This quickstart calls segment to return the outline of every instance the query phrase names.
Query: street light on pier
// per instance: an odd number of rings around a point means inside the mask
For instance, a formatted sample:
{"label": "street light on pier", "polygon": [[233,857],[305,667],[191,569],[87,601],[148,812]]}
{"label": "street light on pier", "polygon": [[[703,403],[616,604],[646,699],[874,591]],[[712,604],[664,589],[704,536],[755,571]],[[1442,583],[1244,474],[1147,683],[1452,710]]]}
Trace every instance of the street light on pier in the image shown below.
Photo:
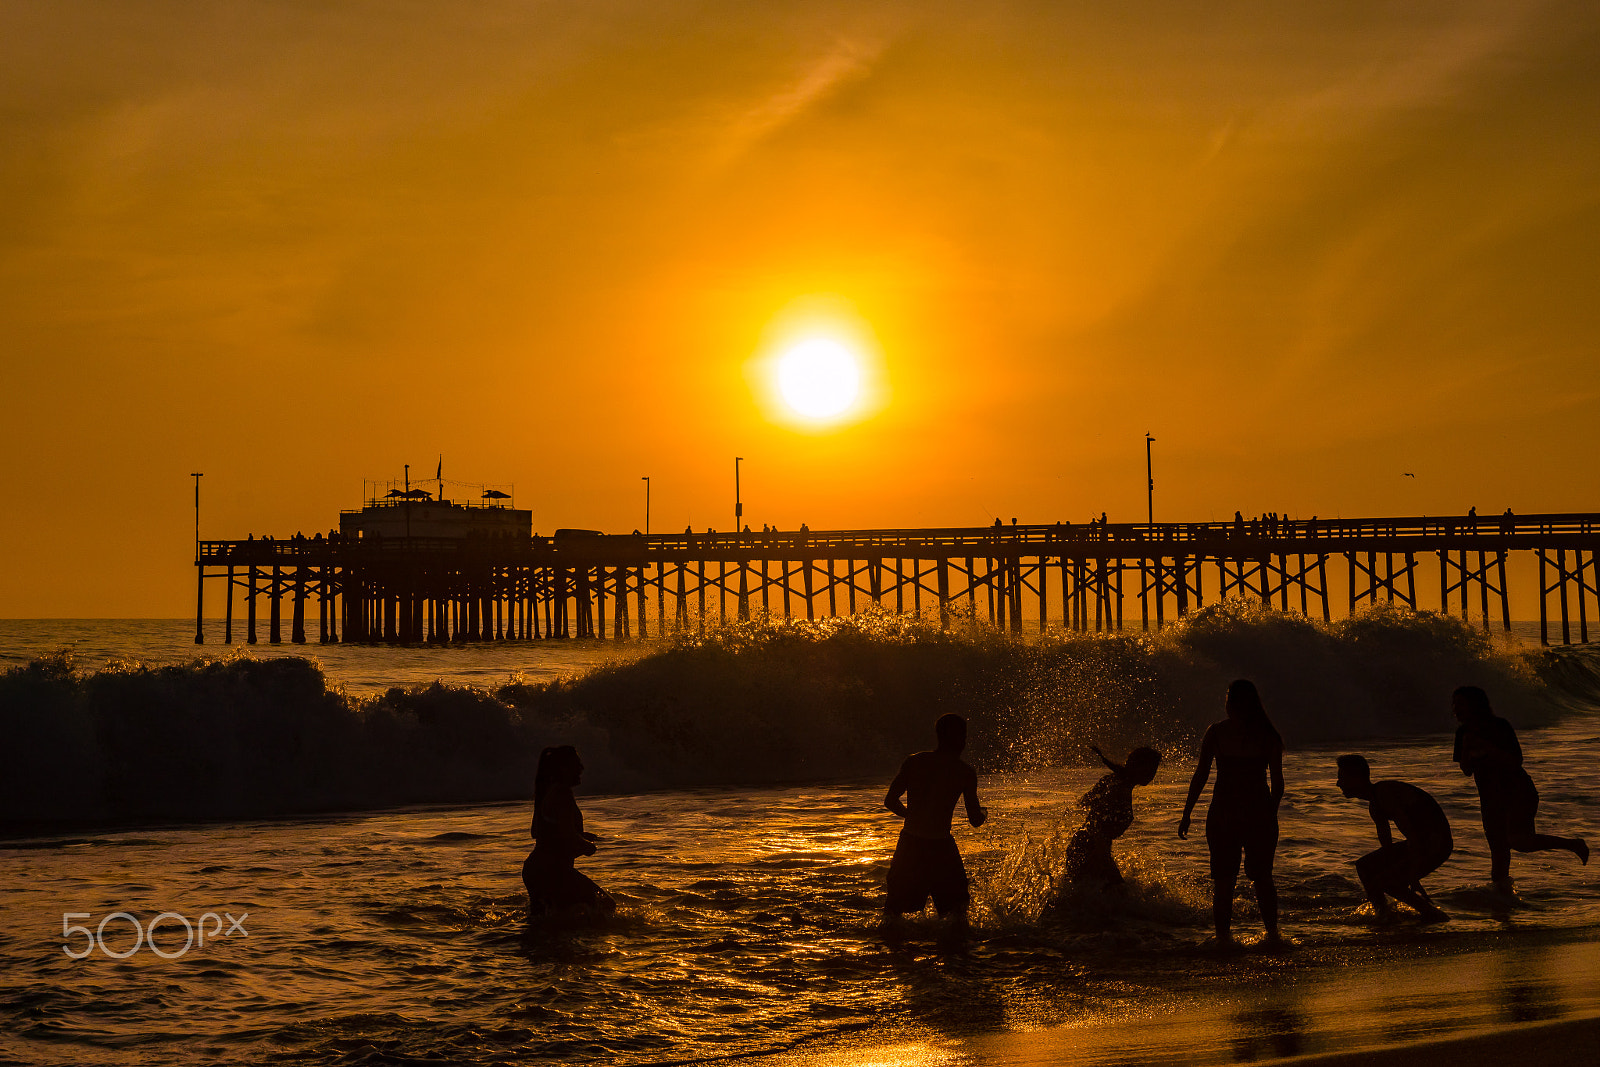
{"label": "street light on pier", "polygon": [[735,508],[735,518],[734,533],[738,536],[742,527],[742,502],[740,488],[740,464],[743,458],[735,456],[735,493],[736,497]]}
{"label": "street light on pier", "polygon": [[[192,472],[190,476],[194,478],[195,540],[195,560],[198,568],[201,562],[200,545],[200,480],[203,476],[203,472]],[[202,622],[204,569],[200,567],[200,579],[197,583],[197,610],[195,644],[204,644]]]}
{"label": "street light on pier", "polygon": [[1151,449],[1154,439],[1148,432],[1145,436],[1147,448],[1147,523],[1153,526],[1153,490],[1154,486]]}
{"label": "street light on pier", "polygon": [[641,478],[646,484],[645,533],[647,536],[650,532],[650,484],[651,480],[649,476],[641,476]]}

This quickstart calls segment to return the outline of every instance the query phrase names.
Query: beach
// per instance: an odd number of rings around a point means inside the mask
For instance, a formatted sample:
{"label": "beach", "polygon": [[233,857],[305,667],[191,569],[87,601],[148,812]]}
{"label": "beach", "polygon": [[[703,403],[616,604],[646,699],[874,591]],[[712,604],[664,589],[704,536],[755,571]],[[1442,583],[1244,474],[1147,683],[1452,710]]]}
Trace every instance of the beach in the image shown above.
{"label": "beach", "polygon": [[1207,988],[1152,999],[1119,1014],[1020,1033],[989,1034],[869,1048],[803,1052],[773,1058],[780,1066],[898,1064],[910,1067],[976,1064],[1018,1067],[1058,1063],[1092,1065],[1278,1063],[1325,1067],[1365,1065],[1420,1067],[1518,1062],[1558,1064],[1587,1062],[1600,1031],[1600,944],[1588,939],[1445,954],[1424,959],[1378,958],[1341,964],[1334,975],[1292,965],[1269,977],[1257,973],[1236,983],[1218,976]]}
{"label": "beach", "polygon": [[[1559,852],[1516,857],[1517,903],[1492,893],[1472,785],[1451,761],[1448,720],[1403,737],[1290,743],[1276,867],[1288,952],[1212,950],[1204,840],[1173,834],[1191,766],[1181,746],[1136,798],[1134,826],[1117,845],[1126,894],[1063,890],[1057,883],[1079,796],[1104,772],[1080,760],[984,769],[979,786],[991,820],[956,832],[975,888],[971,937],[953,946],[930,915],[893,937],[881,927],[883,881],[898,825],[881,801],[897,759],[874,725],[840,714],[813,755],[881,764],[879,776],[646,788],[629,755],[648,761],[661,749],[606,741],[600,718],[531,727],[507,704],[508,724],[573,736],[602,772],[576,792],[600,851],[579,866],[618,899],[618,916],[595,924],[526,920],[518,871],[529,846],[526,800],[412,805],[374,810],[29,830],[0,843],[1,1059],[11,1062],[607,1063],[620,1066],[737,1060],[778,1064],[1217,1063],[1356,1056],[1404,1045],[1404,1055],[1487,1056],[1522,1033],[1555,1049],[1583,1040],[1596,1010],[1598,872]],[[1426,882],[1451,923],[1372,925],[1350,863],[1376,844],[1364,807],[1334,789],[1334,756],[1356,746],[1380,774],[1419,783],[1439,798],[1456,831],[1456,855]],[[1584,708],[1583,655],[1557,664],[1569,710],[1519,733],[1543,796],[1541,823],[1568,833],[1593,833],[1596,794],[1591,762],[1600,722]],[[469,733],[410,733],[388,748],[451,743],[447,779],[472,789],[473,744],[494,760],[524,743],[486,719],[501,697],[411,675],[415,697],[380,692],[358,718],[383,710],[384,731],[429,715],[476,724]],[[274,667],[254,689],[217,688],[261,673],[250,664],[189,668],[180,657],[153,672],[94,676],[72,692],[88,702],[150,691],[183,701],[189,685],[214,699],[308,699],[300,666]],[[1192,650],[1219,635],[1200,632],[1134,658],[1128,643],[1047,648],[1037,661],[965,643],[933,648],[987,672],[997,663],[1038,675],[1121,655],[1208,685]],[[720,687],[747,683],[741,670],[792,679],[794,655],[816,671],[824,650],[780,645],[682,652]],[[587,677],[625,704],[628,686],[659,685],[660,667],[607,657],[576,667],[567,648],[559,711],[588,702]],[[923,637],[844,633],[852,678],[899,677]],[[1007,728],[1034,753],[1041,737],[1139,728],[1103,702],[1091,728],[1066,707]],[[1296,654],[1274,624],[1242,619],[1227,639],[1279,661]],[[746,773],[792,774],[795,764],[769,741],[741,745]],[[184,926],[210,915],[238,918],[240,931],[187,946]],[[178,796],[106,778],[104,797],[149,804]],[[1279,722],[1292,739],[1313,729],[1318,712],[1279,701]],[[679,769],[718,775],[725,764],[678,740]],[[1234,924],[1246,943],[1260,936],[1254,903],[1242,885]],[[176,754],[175,774],[234,742],[213,729],[207,746]],[[923,743],[929,716],[911,707],[901,752]],[[357,661],[369,677],[383,672],[385,649]],[[830,701],[875,699],[827,684]],[[484,652],[535,661],[537,648]],[[710,707],[685,723],[726,724]],[[153,943],[134,938],[164,914]],[[271,752],[287,751],[275,735],[256,733]],[[270,719],[238,719],[237,730],[258,730]]]}

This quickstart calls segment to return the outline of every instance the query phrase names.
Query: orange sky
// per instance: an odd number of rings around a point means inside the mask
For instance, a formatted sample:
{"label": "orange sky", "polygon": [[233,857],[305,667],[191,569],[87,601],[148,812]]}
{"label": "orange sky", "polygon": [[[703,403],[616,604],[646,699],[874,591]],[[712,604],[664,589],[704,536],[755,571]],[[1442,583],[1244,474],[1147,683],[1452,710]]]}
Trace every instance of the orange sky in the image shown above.
{"label": "orange sky", "polygon": [[[747,522],[818,528],[1143,518],[1143,433],[1156,435],[1158,518],[1207,519],[1270,510],[1295,516],[1600,509],[1600,64],[1600,8],[1591,3],[849,3],[85,4],[0,4],[0,426],[8,469],[0,532],[0,616],[183,616],[193,597],[191,471],[204,471],[205,536],[327,530],[368,479],[431,471],[443,452],[447,477],[513,483],[540,531],[573,525],[625,532],[643,524],[642,474],[652,476],[655,530],[731,526],[732,456],[742,455]],[[823,434],[773,420],[747,369],[777,318],[815,304],[847,309],[878,343],[882,393],[871,417]]]}

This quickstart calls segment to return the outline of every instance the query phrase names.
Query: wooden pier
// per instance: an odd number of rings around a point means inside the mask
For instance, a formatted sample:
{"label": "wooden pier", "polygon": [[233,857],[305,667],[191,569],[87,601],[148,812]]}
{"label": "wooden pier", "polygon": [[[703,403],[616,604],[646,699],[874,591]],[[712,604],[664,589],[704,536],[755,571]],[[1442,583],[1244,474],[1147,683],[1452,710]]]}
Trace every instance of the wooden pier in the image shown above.
{"label": "wooden pier", "polygon": [[402,643],[569,638],[645,638],[759,614],[813,619],[877,608],[935,616],[946,626],[958,615],[1005,630],[1119,631],[1134,624],[1146,630],[1223,598],[1242,598],[1327,619],[1382,600],[1511,629],[1510,570],[1520,573],[1537,560],[1538,586],[1517,594],[1537,601],[1542,642],[1588,642],[1591,609],[1600,622],[1600,512],[1491,517],[1262,520],[1207,523],[1010,525],[976,528],[609,536],[577,531],[541,536],[439,538],[322,536],[199,543],[196,642],[203,642],[206,581],[224,582],[223,642],[259,640],[264,615],[268,642],[292,641]]}

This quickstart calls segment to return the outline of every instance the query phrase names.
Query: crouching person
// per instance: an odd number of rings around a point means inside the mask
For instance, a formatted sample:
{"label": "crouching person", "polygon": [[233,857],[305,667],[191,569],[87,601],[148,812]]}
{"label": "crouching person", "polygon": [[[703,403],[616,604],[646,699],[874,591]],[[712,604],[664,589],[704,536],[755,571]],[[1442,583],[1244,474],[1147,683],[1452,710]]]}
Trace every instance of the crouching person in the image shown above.
{"label": "crouching person", "polygon": [[[1428,923],[1446,921],[1450,917],[1430,901],[1419,880],[1438,869],[1453,852],[1453,840],[1446,815],[1431,795],[1420,788],[1398,780],[1371,781],[1369,764],[1361,754],[1339,756],[1337,785],[1345,797],[1367,800],[1381,847],[1361,857],[1354,866],[1377,916],[1385,920],[1390,914],[1387,897],[1392,897],[1410,906]],[[1399,829],[1405,839],[1395,843],[1390,832],[1390,823]]]}

